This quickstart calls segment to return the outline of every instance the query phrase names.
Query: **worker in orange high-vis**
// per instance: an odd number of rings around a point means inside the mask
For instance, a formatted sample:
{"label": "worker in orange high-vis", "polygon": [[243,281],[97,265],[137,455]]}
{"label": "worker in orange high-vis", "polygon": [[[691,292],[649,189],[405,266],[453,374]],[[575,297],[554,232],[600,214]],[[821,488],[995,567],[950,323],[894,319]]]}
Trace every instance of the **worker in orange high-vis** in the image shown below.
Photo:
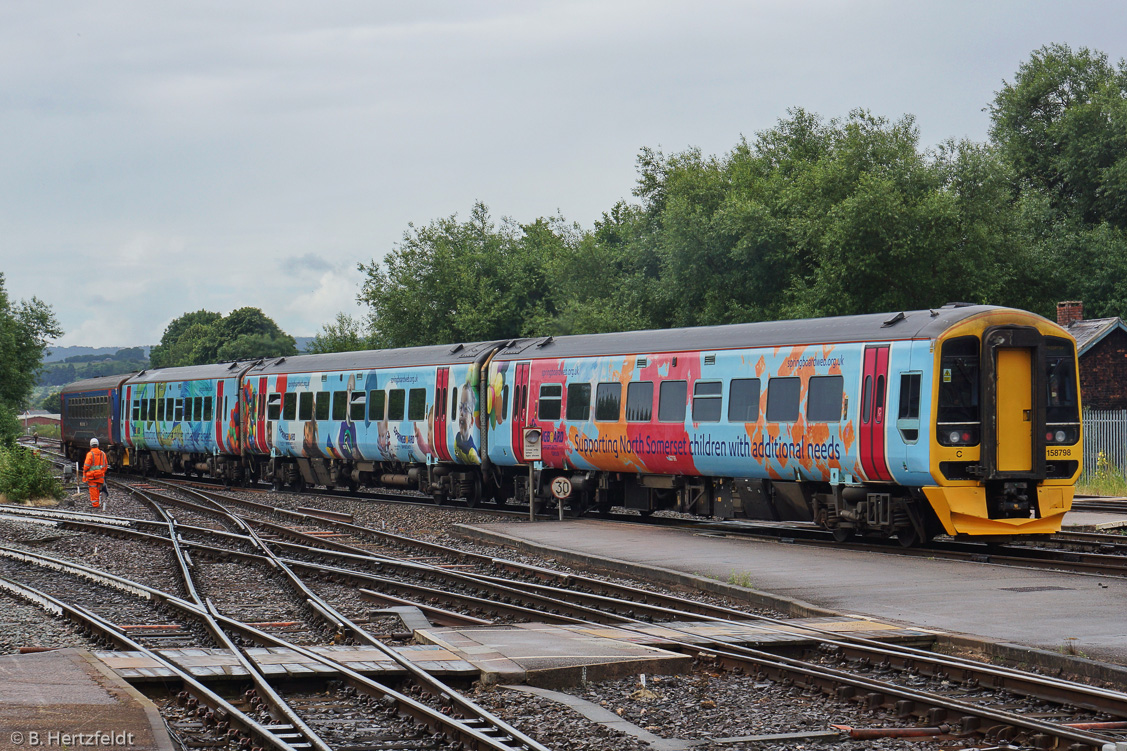
{"label": "worker in orange high-vis", "polygon": [[108,465],[106,454],[98,447],[98,438],[91,438],[90,443],[90,449],[85,460],[83,477],[88,486],[92,508],[100,508],[100,497],[105,481],[105,476]]}

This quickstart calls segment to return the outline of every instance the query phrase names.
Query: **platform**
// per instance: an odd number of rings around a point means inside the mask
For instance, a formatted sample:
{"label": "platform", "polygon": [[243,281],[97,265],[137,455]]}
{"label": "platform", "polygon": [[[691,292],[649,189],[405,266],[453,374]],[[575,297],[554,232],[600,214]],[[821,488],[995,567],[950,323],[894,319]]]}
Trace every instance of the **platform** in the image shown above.
{"label": "platform", "polygon": [[1091,511],[1069,511],[1065,516],[1062,525],[1062,531],[1109,531],[1127,528],[1127,514],[1113,512]]}
{"label": "platform", "polygon": [[[696,534],[691,530],[590,519],[457,526],[454,531],[472,539],[511,546],[555,559],[562,563],[636,576],[669,584],[715,591],[730,590],[754,605],[776,608],[793,616],[857,614],[912,627],[964,635],[974,639],[1090,657],[1127,666],[1127,634],[1123,627],[1123,603],[1127,597],[1127,579],[899,555]],[[744,588],[724,584],[734,580],[748,583]]]}
{"label": "platform", "polygon": [[132,751],[173,751],[173,746],[155,705],[87,652],[72,649],[31,654],[0,656],[0,751],[25,751],[30,747],[76,748],[87,746],[128,749]]}

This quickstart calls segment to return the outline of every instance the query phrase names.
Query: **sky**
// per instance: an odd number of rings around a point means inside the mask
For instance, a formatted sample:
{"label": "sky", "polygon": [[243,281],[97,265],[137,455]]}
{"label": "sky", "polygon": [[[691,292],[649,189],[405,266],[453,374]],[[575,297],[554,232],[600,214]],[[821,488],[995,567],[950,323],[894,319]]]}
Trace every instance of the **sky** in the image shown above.
{"label": "sky", "polygon": [[1127,55],[1127,2],[772,0],[669,2],[661,0],[447,1],[420,2],[263,0],[170,2],[62,1],[0,4],[0,266],[12,299],[36,297],[51,305],[65,332],[57,344],[103,347],[156,344],[168,322],[188,311],[257,306],[295,337],[313,335],[339,312],[360,315],[358,263],[382,259],[410,228],[456,214],[466,218],[476,200],[521,223],[557,214],[588,228],[619,200],[632,200],[638,151],[645,146],[672,153],[693,147],[718,155],[775,124],[796,106],[833,119],[860,107],[890,119],[914,115],[924,148],[951,138],[986,141],[990,122],[985,107],[1037,47],[1056,42],[1103,51],[1114,61]]}

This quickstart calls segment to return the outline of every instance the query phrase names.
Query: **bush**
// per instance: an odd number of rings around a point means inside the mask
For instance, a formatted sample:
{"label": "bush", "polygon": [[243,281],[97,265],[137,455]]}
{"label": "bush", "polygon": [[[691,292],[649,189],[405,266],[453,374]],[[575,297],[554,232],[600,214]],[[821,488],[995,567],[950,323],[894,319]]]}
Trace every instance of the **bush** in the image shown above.
{"label": "bush", "polygon": [[17,447],[0,447],[0,494],[12,502],[24,502],[32,499],[50,497],[58,500],[65,495],[60,483],[53,473],[51,463],[29,450]]}

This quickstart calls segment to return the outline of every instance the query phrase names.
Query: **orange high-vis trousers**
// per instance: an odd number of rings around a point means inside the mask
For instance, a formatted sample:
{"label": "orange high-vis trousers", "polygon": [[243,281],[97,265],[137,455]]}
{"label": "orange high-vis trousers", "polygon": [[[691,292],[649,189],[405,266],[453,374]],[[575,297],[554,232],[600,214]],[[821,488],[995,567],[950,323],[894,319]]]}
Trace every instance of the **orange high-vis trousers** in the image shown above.
{"label": "orange high-vis trousers", "polygon": [[90,497],[91,505],[94,509],[100,507],[100,503],[101,483],[97,482],[89,482],[88,486]]}

